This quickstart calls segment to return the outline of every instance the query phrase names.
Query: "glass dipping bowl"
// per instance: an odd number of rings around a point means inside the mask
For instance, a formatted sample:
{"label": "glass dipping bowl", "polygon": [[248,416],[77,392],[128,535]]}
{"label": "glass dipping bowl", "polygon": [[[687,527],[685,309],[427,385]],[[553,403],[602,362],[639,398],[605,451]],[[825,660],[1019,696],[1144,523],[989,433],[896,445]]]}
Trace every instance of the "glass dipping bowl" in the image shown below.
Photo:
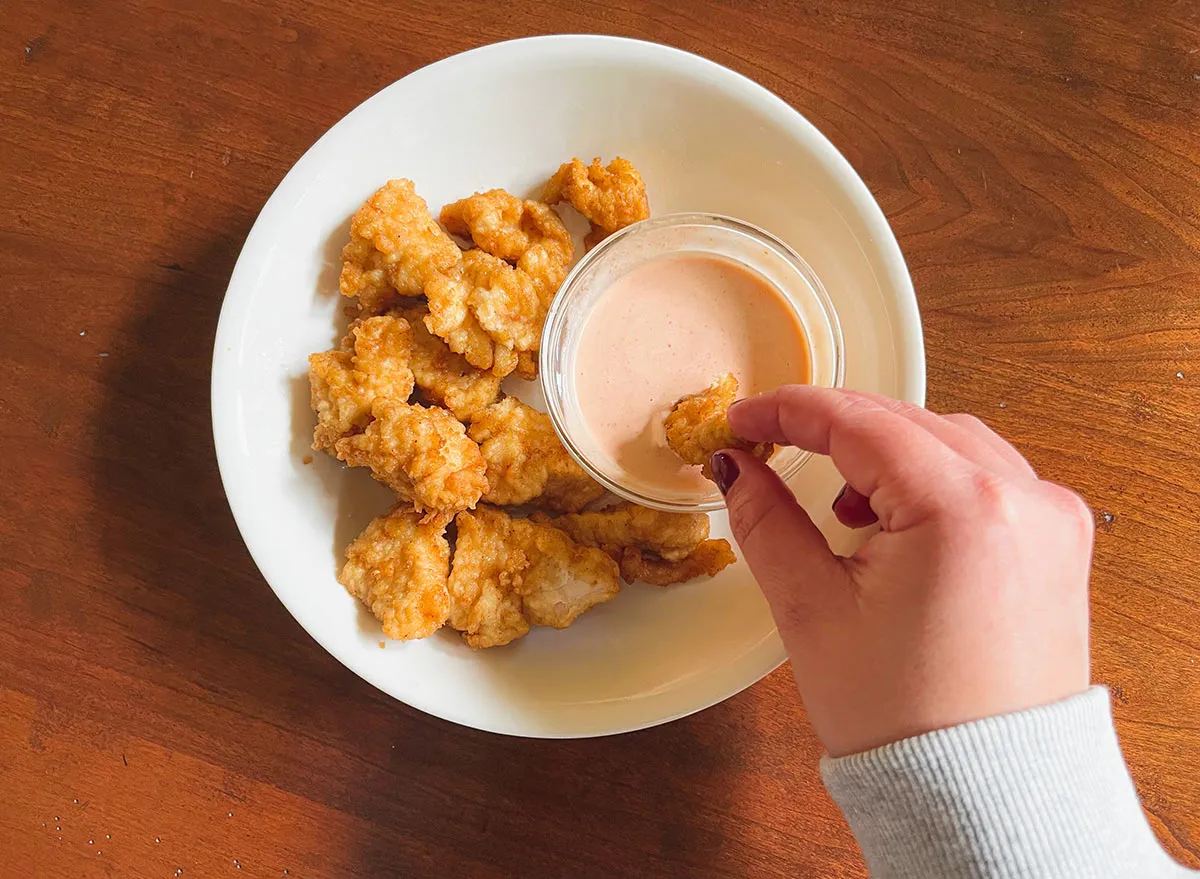
{"label": "glass dipping bowl", "polygon": [[[700,492],[682,492],[647,483],[623,471],[593,439],[577,399],[576,359],[581,339],[597,300],[615,280],[654,258],[685,253],[720,257],[749,269],[770,283],[793,313],[807,337],[809,353],[808,371],[811,385],[841,387],[844,375],[842,334],[837,315],[819,278],[802,258],[784,242],[762,229],[735,218],[701,213],[677,213],[639,222],[607,237],[583,257],[563,283],[550,308],[541,339],[539,367],[549,415],[562,444],[587,473],[617,496],[647,507],[676,512],[707,512],[722,508],[725,501],[715,486]],[[792,447],[780,447],[769,462],[786,482],[795,476],[812,454]]]}

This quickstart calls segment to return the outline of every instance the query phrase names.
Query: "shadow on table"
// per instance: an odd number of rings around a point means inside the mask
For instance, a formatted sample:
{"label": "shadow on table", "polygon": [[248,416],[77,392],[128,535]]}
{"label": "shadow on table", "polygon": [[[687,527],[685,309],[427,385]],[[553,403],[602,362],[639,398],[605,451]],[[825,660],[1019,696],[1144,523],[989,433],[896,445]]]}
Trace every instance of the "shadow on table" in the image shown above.
{"label": "shadow on table", "polygon": [[[355,864],[354,876],[432,875],[441,869],[472,876],[551,875],[593,876],[732,875],[755,863],[760,875],[829,875],[829,853],[812,862],[763,797],[762,763],[767,748],[753,714],[763,701],[748,693],[697,716],[641,733],[586,741],[519,740],[467,730],[424,716],[382,695],[343,668],[300,629],[266,586],[242,544],[224,498],[214,456],[209,407],[210,359],[221,300],[241,239],[229,238],[180,259],[179,268],[162,268],[160,280],[139,282],[133,318],[121,349],[114,350],[94,455],[97,518],[106,564],[120,598],[128,644],[113,648],[130,667],[121,670],[143,682],[137,694],[109,706],[113,722],[134,735],[226,768],[227,776],[267,783],[351,817],[352,836],[333,839],[339,863]],[[262,865],[299,872],[297,864]],[[303,872],[325,875],[318,863]],[[297,828],[297,833],[320,833],[322,828]]]}

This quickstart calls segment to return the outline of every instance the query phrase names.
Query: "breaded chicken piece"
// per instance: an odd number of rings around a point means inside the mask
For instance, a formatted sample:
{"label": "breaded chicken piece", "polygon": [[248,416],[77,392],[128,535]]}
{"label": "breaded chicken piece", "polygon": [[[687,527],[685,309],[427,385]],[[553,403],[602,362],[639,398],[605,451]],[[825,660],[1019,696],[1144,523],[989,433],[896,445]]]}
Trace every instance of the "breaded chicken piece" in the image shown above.
{"label": "breaded chicken piece", "polygon": [[518,591],[529,562],[521,542],[513,533],[513,520],[501,511],[481,505],[475,512],[462,512],[456,517],[457,535],[448,589],[452,600],[448,623],[460,632],[468,645],[476,649],[504,645],[528,633],[530,625],[523,612],[522,599]]}
{"label": "breaded chicken piece", "polygon": [[501,646],[527,634],[531,624],[566,628],[588,609],[615,596],[620,591],[619,568],[613,560],[599,550],[577,544],[555,527],[512,517],[496,508],[480,506],[476,511],[460,513],[456,519],[458,533],[449,585],[452,604],[448,622],[462,633],[467,644],[474,648]]}
{"label": "breaded chicken piece", "polygon": [[485,407],[499,398],[501,379],[492,372],[486,372],[470,365],[464,357],[453,352],[441,339],[429,332],[424,322],[429,311],[421,305],[402,312],[412,328],[412,350],[410,365],[416,386],[420,388],[426,398],[449,409],[461,421],[467,422]]}
{"label": "breaded chicken piece", "polygon": [[499,377],[507,376],[516,369],[518,361],[517,349],[533,350],[540,341],[541,328],[544,323],[545,310],[538,292],[529,276],[514,269],[502,260],[481,250],[472,250],[464,254],[459,264],[450,272],[433,278],[426,287],[429,314],[425,322],[430,331],[444,340],[451,349],[477,368],[494,372]]}
{"label": "breaded chicken piece", "polygon": [[616,596],[620,590],[618,567],[608,555],[599,549],[576,543],[563,531],[551,525],[521,520],[525,536],[525,551],[530,563],[521,588],[525,615],[532,624],[560,629],[568,627],[585,611]]}
{"label": "breaded chicken piece", "polygon": [[574,512],[603,496],[606,490],[588,476],[563,447],[556,434],[549,416],[530,407],[513,397],[507,397],[479,412],[470,426],[469,437],[478,443],[487,467],[488,488],[483,500],[500,505],[540,504],[556,510]]}
{"label": "breaded chicken piece", "polygon": [[687,464],[702,465],[702,473],[706,478],[713,479],[709,463],[712,453],[729,448],[743,450],[766,462],[776,450],[772,443],[754,444],[742,439],[735,434],[729,424],[726,413],[737,397],[738,383],[732,375],[727,373],[719,377],[713,385],[701,392],[683,397],[675,404],[665,420],[667,445]]}
{"label": "breaded chicken piece", "polygon": [[440,220],[451,234],[470,239],[479,248],[552,284],[555,289],[565,276],[567,267],[574,255],[574,245],[569,232],[553,209],[541,202],[520,199],[501,188],[479,193],[445,206],[441,211]]}
{"label": "breaded chicken piece", "polygon": [[729,542],[723,539],[712,539],[701,542],[689,555],[672,562],[645,552],[634,546],[625,547],[619,560],[622,578],[628,583],[639,582],[660,586],[682,583],[702,576],[713,576],[729,565],[735,563],[737,559]]}
{"label": "breaded chicken piece", "polygon": [[313,449],[329,450],[337,440],[355,430],[365,427],[371,416],[371,406],[377,398],[405,402],[413,392],[414,378],[410,365],[413,336],[412,328],[405,319],[393,316],[378,316],[352,322],[338,349],[314,354],[309,357],[310,371],[311,405],[319,420],[314,431]]}
{"label": "breaded chicken piece", "polygon": [[521,200],[503,190],[490,190],[445,206],[440,216],[453,233],[470,238],[479,248],[465,253],[457,267],[432,280],[426,287],[429,305],[427,328],[479,369],[490,370],[502,377],[517,371],[526,379],[536,374],[535,360],[531,356],[538,348],[548,306],[565,276],[574,251],[571,237],[554,210],[542,203]]}
{"label": "breaded chicken piece", "polygon": [[655,510],[628,502],[624,502],[600,511],[562,515],[552,519],[535,513],[535,521],[551,522],[578,542],[603,549],[619,561],[626,548],[633,547],[656,555],[668,561],[680,561],[698,548],[709,536],[710,523],[707,515],[700,513],[678,513]]}
{"label": "breaded chicken piece", "polygon": [[467,437],[464,426],[447,410],[388,400],[377,400],[372,407],[373,419],[363,433],[339,439],[335,445],[336,456],[350,465],[369,467],[376,479],[392,488],[400,499],[411,503],[414,509],[446,520],[455,513],[474,506],[487,488],[486,466],[478,445]]}
{"label": "breaded chicken piece", "polygon": [[617,156],[606,168],[598,157],[588,166],[576,157],[561,166],[545,185],[542,200],[550,205],[565,201],[591,222],[591,231],[585,239],[585,246],[589,249],[609,234],[649,217],[649,206],[644,181],[640,173],[628,160]]}
{"label": "breaded chicken piece", "polygon": [[445,534],[445,522],[423,522],[419,513],[398,507],[386,515],[375,518],[346,549],[346,563],[339,576],[339,582],[354,596],[363,602],[380,622],[386,637],[403,640],[424,638],[436,631],[447,621],[451,606],[448,585],[450,550]]}
{"label": "breaded chicken piece", "polygon": [[360,310],[365,313],[378,313],[394,306],[401,297],[421,296],[430,279],[453,270],[461,261],[461,251],[429,212],[426,202],[416,193],[412,181],[400,178],[388,182],[371,196],[354,215],[351,222],[351,239],[343,251],[343,264],[339,285],[342,295],[358,298]]}

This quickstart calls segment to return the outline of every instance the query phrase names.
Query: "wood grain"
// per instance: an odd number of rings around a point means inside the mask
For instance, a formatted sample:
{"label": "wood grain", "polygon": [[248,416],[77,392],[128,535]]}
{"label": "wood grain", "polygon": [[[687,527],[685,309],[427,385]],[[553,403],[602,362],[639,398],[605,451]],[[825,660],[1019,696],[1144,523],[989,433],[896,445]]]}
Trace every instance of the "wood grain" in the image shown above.
{"label": "wood grain", "polygon": [[485,736],[422,716],[376,693],[309,641],[267,589],[243,548],[223,500],[210,441],[207,388],[215,319],[239,247],[262,203],[293,162],[330,125],[368,95],[423,64],[482,43],[533,33],[595,31],[654,39],[700,53],[763,82],[803,112],[849,157],[885,208],[911,266],[927,329],[931,407],[974,412],[1015,441],[1044,474],[1081,489],[1098,514],[1093,610],[1096,679],[1114,686],[1121,737],[1154,827],[1174,855],[1200,866],[1200,621],[1197,430],[1200,398],[1200,16],[1195,2],[927,2],[516,2],[195,2],[83,3],[50,0],[5,4],[0,69],[0,642],[0,839],[5,875],[40,877],[303,876],[694,876],[863,877],[859,852],[815,774],[818,751],[785,670],[717,708],[658,729],[599,741],[535,742]]}

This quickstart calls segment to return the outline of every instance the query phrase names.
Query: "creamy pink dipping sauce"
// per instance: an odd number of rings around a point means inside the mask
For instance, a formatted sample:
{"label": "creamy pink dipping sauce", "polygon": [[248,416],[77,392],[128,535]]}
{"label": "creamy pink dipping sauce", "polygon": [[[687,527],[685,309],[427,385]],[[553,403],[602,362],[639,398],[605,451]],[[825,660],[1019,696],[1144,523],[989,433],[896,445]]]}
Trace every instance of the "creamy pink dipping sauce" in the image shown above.
{"label": "creamy pink dipping sauce", "polygon": [[581,333],[576,363],[576,392],[583,417],[597,446],[628,476],[670,491],[703,492],[712,487],[695,467],[684,464],[666,445],[663,421],[676,399],[707,388],[719,376],[730,371],[739,381],[739,396],[749,396],[783,384],[809,381],[809,344],[793,310],[772,283],[745,266],[720,257],[699,253],[683,253],[652,259],[615,280],[599,297]]}

